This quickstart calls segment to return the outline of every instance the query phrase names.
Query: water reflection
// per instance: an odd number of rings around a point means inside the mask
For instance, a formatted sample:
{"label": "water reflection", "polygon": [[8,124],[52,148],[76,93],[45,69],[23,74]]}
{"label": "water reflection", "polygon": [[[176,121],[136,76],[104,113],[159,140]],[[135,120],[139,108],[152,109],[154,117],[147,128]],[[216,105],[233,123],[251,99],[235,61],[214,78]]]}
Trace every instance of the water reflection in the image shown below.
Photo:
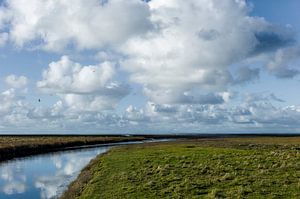
{"label": "water reflection", "polygon": [[40,198],[45,199],[56,198],[63,192],[70,182],[74,180],[84,166],[88,164],[88,162],[98,154],[103,153],[108,150],[108,147],[97,147],[99,148],[85,149],[42,155],[29,158],[20,159],[0,164],[0,198]]}
{"label": "water reflection", "polygon": [[[75,179],[83,167],[88,164],[88,162],[98,154],[106,152],[112,145],[108,145],[106,146],[100,146],[96,148],[91,148],[79,149],[71,151],[65,151],[58,153],[47,154],[20,159],[15,160],[0,164],[0,199],[33,199],[37,198],[48,199],[57,198],[65,190],[69,183]],[[118,145],[131,144],[136,144],[146,142],[157,142],[170,141],[173,139],[161,139],[159,140],[152,140],[132,142],[118,143]]]}
{"label": "water reflection", "polygon": [[25,192],[26,188],[26,176],[22,173],[24,173],[22,168],[20,164],[16,164],[11,166],[9,165],[4,165],[4,166],[1,170],[1,181],[5,182],[3,183],[5,184],[1,187],[1,191],[5,193],[6,194],[10,195],[18,193],[22,193]]}

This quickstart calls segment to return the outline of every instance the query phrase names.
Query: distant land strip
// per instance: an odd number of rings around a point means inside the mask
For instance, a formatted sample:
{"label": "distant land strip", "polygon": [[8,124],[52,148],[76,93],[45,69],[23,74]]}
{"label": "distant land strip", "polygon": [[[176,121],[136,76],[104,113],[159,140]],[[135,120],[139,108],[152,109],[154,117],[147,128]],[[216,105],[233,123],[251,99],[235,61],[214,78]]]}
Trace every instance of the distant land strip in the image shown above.
{"label": "distant land strip", "polygon": [[24,136],[0,135],[0,162],[16,158],[52,152],[61,151],[88,146],[92,147],[94,145],[119,143],[120,142],[141,141],[147,139],[142,136],[107,136],[109,135],[101,136],[80,136],[46,135],[28,135]]}
{"label": "distant land strip", "polygon": [[219,138],[242,137],[290,137],[299,136],[299,134],[288,134],[284,133],[280,134],[234,134],[189,134],[184,133],[180,134],[126,134],[128,135],[120,134],[116,134],[96,135],[70,134],[66,135],[60,134],[24,134],[20,135],[14,134],[0,134],[0,162],[1,162],[15,158],[28,156],[52,152],[56,152],[61,151],[84,147],[93,147],[92,145],[108,144],[112,144],[121,142],[140,141],[148,139],[165,139],[204,138]]}

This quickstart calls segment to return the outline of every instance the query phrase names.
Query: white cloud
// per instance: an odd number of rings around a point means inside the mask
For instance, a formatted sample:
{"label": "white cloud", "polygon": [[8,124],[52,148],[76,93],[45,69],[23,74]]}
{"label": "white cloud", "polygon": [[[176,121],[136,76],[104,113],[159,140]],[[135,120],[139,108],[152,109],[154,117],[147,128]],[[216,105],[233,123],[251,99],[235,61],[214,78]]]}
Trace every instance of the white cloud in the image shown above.
{"label": "white cloud", "polygon": [[16,90],[12,88],[4,91],[0,93],[0,126],[2,126],[8,128],[12,128],[10,127],[16,128],[16,127],[21,129],[25,126],[32,126],[35,122],[30,119],[27,114],[28,114],[30,110],[30,106],[26,103],[24,95],[20,95],[21,90]]}
{"label": "white cloud", "polygon": [[[0,127],[7,128],[42,129],[85,130],[93,128],[93,132],[100,130],[107,132],[129,131],[137,132],[149,130],[160,132],[178,130],[194,132],[212,129],[223,131],[233,128],[244,129],[261,126],[281,129],[289,125],[293,128],[300,128],[299,106],[277,107],[271,103],[286,103],[273,94],[251,94],[244,96],[240,103],[232,102],[232,87],[240,89],[237,85],[253,82],[259,78],[260,73],[268,72],[279,78],[291,78],[299,74],[299,69],[295,67],[299,60],[299,47],[295,45],[295,36],[290,27],[278,27],[261,18],[249,15],[251,9],[245,0],[152,0],[148,2],[140,0],[76,0],[72,1],[62,0],[7,0],[0,9],[0,46],[10,42],[21,49],[45,50],[62,52],[88,60],[92,59],[98,63],[90,65],[81,64],[71,60],[68,56],[62,56],[60,60],[54,61],[44,70],[41,80],[36,83],[39,90],[47,94],[54,94],[49,101],[58,101],[52,105],[45,99],[46,108],[42,102],[37,105],[28,103],[24,97],[20,96],[21,88],[27,87],[28,79],[23,76],[10,75],[5,78],[6,84],[11,88],[0,93]],[[138,94],[137,98],[131,96],[120,103],[129,93],[131,84]],[[150,101],[142,107],[139,101]],[[124,110],[124,104],[133,104]],[[145,95],[141,100],[140,88]],[[119,104],[117,112],[112,111]],[[126,82],[129,75],[130,82]]]}
{"label": "white cloud", "polygon": [[50,63],[48,69],[43,72],[43,80],[38,82],[37,85],[40,88],[46,91],[50,91],[60,93],[91,93],[101,91],[105,86],[109,87],[108,83],[113,77],[115,73],[115,67],[113,63],[107,62],[97,65],[82,66],[78,63],[72,61],[66,56],[62,56],[59,61]]}
{"label": "white cloud", "polygon": [[129,121],[129,123],[136,124],[139,122],[144,122],[149,121],[149,119],[147,115],[146,115],[144,110],[142,109],[138,109],[135,107],[131,105],[127,107],[124,115],[124,119]]}
{"label": "white cloud", "polygon": [[[240,75],[239,79],[235,80],[230,73],[229,68],[232,64],[237,64],[246,59],[261,53],[270,53],[270,45],[273,50],[291,43],[293,35],[276,28],[262,18],[253,17],[249,16],[249,8],[245,1],[241,0],[236,1],[230,0],[219,1],[213,0],[197,0],[185,1],[175,0],[171,1],[159,0],[151,0],[149,4],[151,12],[151,20],[156,28],[151,32],[143,36],[131,38],[123,48],[123,53],[127,55],[128,59],[123,61],[122,66],[130,73],[131,81],[144,85],[146,95],[153,101],[159,103],[181,103],[182,99],[186,97],[185,93],[189,93],[190,96],[196,98],[209,92],[220,92],[227,91],[228,86],[232,83],[241,83],[249,81],[258,77],[258,70],[247,70],[253,74],[246,76],[244,71],[239,71]],[[278,39],[274,44],[274,38]]]}
{"label": "white cloud", "polygon": [[81,66],[81,64],[71,61],[67,56],[63,56],[59,61],[50,63],[48,69],[43,72],[43,80],[37,82],[38,88],[45,92],[55,93],[64,100],[65,104],[71,108],[71,109],[83,111],[95,111],[105,109],[112,109],[116,103],[129,93],[129,89],[128,85],[120,83],[114,80],[115,70],[115,64],[111,62],[104,62],[97,65]]}
{"label": "white cloud", "polygon": [[[300,128],[300,108],[297,106],[288,106],[276,107],[273,103],[283,102],[283,100],[271,93],[249,93],[242,97],[240,101],[236,103],[228,102],[224,104],[160,104],[152,102],[147,103],[145,107],[141,108],[137,108],[132,105],[122,112],[117,114],[112,112],[103,112],[102,109],[89,111],[83,110],[84,109],[90,110],[88,105],[80,104],[77,100],[75,104],[79,107],[67,106],[64,101],[59,101],[50,107],[43,107],[26,104],[23,98],[18,97],[16,91],[12,89],[2,92],[0,99],[1,104],[0,109],[0,127],[10,130],[14,132],[23,131],[27,129],[32,132],[56,131],[65,132],[96,132],[117,133],[121,131],[124,133],[164,133],[168,132],[193,133],[199,132],[203,133],[216,132],[214,133],[231,132],[271,132],[279,132],[284,130],[284,132],[292,132]],[[223,93],[222,96],[224,100],[231,97],[229,93]],[[34,127],[35,131],[31,131]]]}
{"label": "white cloud", "polygon": [[[139,131],[159,133],[167,131],[185,133],[222,133],[235,132],[240,133],[244,132],[251,133],[267,133],[265,132],[280,133],[295,132],[300,126],[299,120],[300,116],[299,107],[295,106],[277,107],[273,105],[271,97],[266,96],[266,98],[259,101],[243,101],[238,105],[223,106],[217,105],[169,105],[167,104],[161,105],[153,103],[149,103],[145,109],[138,111],[140,117],[136,118],[132,117],[131,118],[127,117],[129,124],[133,123],[136,127],[133,132],[141,132]],[[141,119],[142,118],[147,118],[147,120]],[[132,108],[131,108],[131,110],[137,110]]]}
{"label": "white cloud", "polygon": [[9,89],[0,93],[0,115],[7,115],[5,114],[9,113],[15,108],[20,105],[21,106],[22,106],[22,102],[21,101],[22,97],[18,96],[16,93],[15,89]]}
{"label": "white cloud", "polygon": [[9,30],[9,37],[17,46],[21,47],[26,44],[31,45],[31,42],[37,42],[44,50],[58,51],[62,50],[68,46],[74,46],[80,49],[102,48],[108,45],[115,45],[124,42],[131,36],[144,33],[150,26],[148,19],[149,13],[147,3],[137,0],[111,0],[102,2],[98,0],[75,0],[71,1],[61,0],[47,0],[43,1],[39,0],[10,0],[6,2],[6,8],[2,7],[0,11],[0,22],[5,20]]}
{"label": "white cloud", "polygon": [[251,82],[257,80],[259,77],[260,69],[258,68],[252,68],[244,67],[240,67],[236,72],[236,77],[234,79],[233,84],[241,84]]}
{"label": "white cloud", "polygon": [[23,88],[27,86],[28,81],[27,77],[23,76],[17,76],[12,74],[12,75],[7,76],[5,79],[6,84],[11,87],[14,88]]}
{"label": "white cloud", "polygon": [[296,76],[300,73],[299,69],[300,68],[296,66],[295,67],[296,63],[295,61],[300,60],[300,46],[295,46],[297,47],[290,47],[277,50],[270,60],[267,64],[267,70],[272,74],[279,78],[292,78]]}

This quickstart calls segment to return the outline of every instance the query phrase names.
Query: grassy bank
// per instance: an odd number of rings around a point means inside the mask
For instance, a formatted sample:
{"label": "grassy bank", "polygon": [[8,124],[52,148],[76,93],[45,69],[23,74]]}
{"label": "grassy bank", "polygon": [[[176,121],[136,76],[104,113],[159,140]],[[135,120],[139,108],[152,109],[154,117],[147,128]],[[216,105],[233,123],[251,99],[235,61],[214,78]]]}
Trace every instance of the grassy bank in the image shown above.
{"label": "grassy bank", "polygon": [[216,139],[204,139],[167,143],[160,143],[118,147],[92,161],[82,172],[76,181],[71,184],[68,191],[61,198],[159,198],[300,198],[300,137],[283,138],[261,137],[259,138],[238,138]]}
{"label": "grassy bank", "polygon": [[119,142],[130,141],[143,140],[143,137],[133,137],[111,136],[0,136],[0,161],[11,159],[16,157],[20,157],[37,154],[62,150],[67,147],[73,147],[86,145],[97,144],[114,143]]}

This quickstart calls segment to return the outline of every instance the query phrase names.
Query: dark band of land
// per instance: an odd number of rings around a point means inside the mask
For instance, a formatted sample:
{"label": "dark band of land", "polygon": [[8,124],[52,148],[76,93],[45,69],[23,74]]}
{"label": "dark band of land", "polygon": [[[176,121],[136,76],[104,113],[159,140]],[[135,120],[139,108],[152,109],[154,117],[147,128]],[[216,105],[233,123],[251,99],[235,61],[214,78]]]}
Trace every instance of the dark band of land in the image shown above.
{"label": "dark band of land", "polygon": [[8,160],[19,157],[22,157],[39,154],[66,150],[70,150],[71,147],[81,147],[89,145],[107,144],[111,144],[115,143],[133,141],[139,141],[147,139],[141,136],[108,136],[110,135],[102,136],[93,136],[71,135],[67,136],[63,135],[14,135],[16,136],[8,135],[2,135],[0,138],[0,162]]}
{"label": "dark band of land", "polygon": [[29,135],[25,134],[21,135],[3,134],[0,137],[0,162],[3,161],[8,160],[19,157],[23,157],[33,155],[51,152],[61,151],[70,149],[70,147],[82,147],[87,145],[110,144],[121,142],[135,141],[139,141],[147,139],[186,139],[209,138],[221,138],[244,137],[291,137],[300,136],[297,134],[161,134],[155,135],[151,134],[129,135],[81,135],[75,134],[65,135],[55,134],[41,135],[37,134]]}

